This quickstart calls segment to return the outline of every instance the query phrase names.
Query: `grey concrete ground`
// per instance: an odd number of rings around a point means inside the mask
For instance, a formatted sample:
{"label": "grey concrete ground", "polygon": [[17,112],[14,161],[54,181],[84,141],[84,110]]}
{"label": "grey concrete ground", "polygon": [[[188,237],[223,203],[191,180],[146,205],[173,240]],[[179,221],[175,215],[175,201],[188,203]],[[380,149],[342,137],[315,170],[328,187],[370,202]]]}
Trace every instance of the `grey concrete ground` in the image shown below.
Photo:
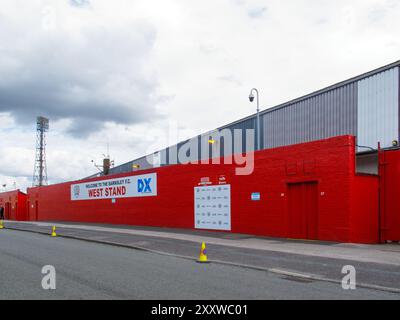
{"label": "grey concrete ground", "polygon": [[[323,242],[311,242],[276,239],[256,238],[244,235],[218,233],[212,232],[148,228],[89,225],[63,224],[58,223],[58,234],[65,236],[133,247],[196,259],[199,251],[200,242],[195,242],[203,240],[207,242],[208,255],[211,260],[240,265],[245,265],[280,274],[293,274],[303,276],[298,278],[306,278],[332,280],[338,282],[342,280],[342,266],[350,265],[355,267],[357,272],[357,282],[360,287],[374,288],[378,287],[384,290],[400,293],[400,263],[396,263],[400,256],[399,245],[378,246],[343,244]],[[49,233],[51,229],[49,223],[23,223],[7,222],[5,226],[26,230]],[[339,258],[343,256],[348,259]],[[149,230],[152,236],[148,235]],[[293,249],[297,253],[292,253]]]}
{"label": "grey concrete ground", "polygon": [[374,245],[352,244],[328,242],[284,239],[271,238],[248,235],[210,231],[148,227],[122,226],[82,223],[54,222],[7,222],[8,225],[20,228],[38,228],[47,232],[54,225],[63,230],[74,231],[85,234],[79,231],[90,232],[95,232],[99,237],[118,234],[124,235],[148,237],[197,243],[205,241],[209,244],[235,248],[250,249],[286,253],[300,254],[308,256],[349,260],[363,262],[382,263],[400,266],[400,244],[382,245]]}
{"label": "grey concrete ground", "polygon": [[[0,299],[357,299],[399,299],[400,295],[392,293],[360,288],[354,291],[344,291],[340,285],[326,282],[301,280],[260,271],[237,267],[217,264],[201,265],[189,260],[130,249],[58,237],[54,238],[45,235],[11,230],[0,230]],[[57,289],[53,291],[46,291],[41,288],[42,275],[41,270],[44,265],[53,265],[57,272]]]}

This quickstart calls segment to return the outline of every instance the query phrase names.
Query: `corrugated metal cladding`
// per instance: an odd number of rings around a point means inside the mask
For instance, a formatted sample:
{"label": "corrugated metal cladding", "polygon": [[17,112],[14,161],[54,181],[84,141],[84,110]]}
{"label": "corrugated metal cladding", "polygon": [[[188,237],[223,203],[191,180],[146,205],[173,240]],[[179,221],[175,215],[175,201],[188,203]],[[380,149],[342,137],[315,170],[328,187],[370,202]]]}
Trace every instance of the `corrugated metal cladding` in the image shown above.
{"label": "corrugated metal cladding", "polygon": [[399,68],[397,67],[359,81],[358,88],[358,145],[376,148],[379,141],[383,148],[391,147],[394,140],[399,141]]}
{"label": "corrugated metal cladding", "polygon": [[[221,130],[227,129],[231,131],[234,138],[234,130],[241,130],[242,134],[241,135],[241,141],[232,141],[233,145],[238,149],[239,149],[243,152],[247,152],[255,150],[257,145],[257,135],[256,131],[254,131],[254,142],[248,143],[246,135],[247,135],[246,130],[252,130],[257,130],[256,117],[254,116],[247,119],[222,128]],[[260,118],[260,145],[263,146],[264,144],[263,125],[262,118]],[[221,154],[228,155],[226,152],[221,151]],[[223,145],[222,148],[223,151]]]}
{"label": "corrugated metal cladding", "polygon": [[347,134],[356,135],[357,131],[357,83],[352,83],[345,86],[306,99],[265,114],[263,116],[264,128],[264,148],[271,148],[311,141]]}
{"label": "corrugated metal cladding", "polygon": [[[148,162],[146,157],[143,157],[138,159],[124,164],[110,169],[110,174],[116,174],[130,172],[136,170],[140,170],[149,169],[153,167],[153,165]],[[135,169],[134,167],[133,169],[133,165],[139,165],[139,168]]]}
{"label": "corrugated metal cladding", "polygon": [[[254,117],[210,132],[196,137],[194,139],[181,142],[174,146],[159,151],[160,163],[162,165],[167,165],[180,164],[182,159],[184,158],[188,162],[192,162],[199,161],[211,158],[218,158],[221,156],[228,156],[236,152],[245,152],[254,150],[256,143],[256,136],[249,134],[245,131],[250,129],[254,130],[256,119]],[[208,154],[205,155],[202,149],[202,143],[204,144],[205,141],[205,147],[208,147]],[[263,127],[260,120],[261,131],[260,138],[262,146],[263,144],[263,137],[262,133]],[[215,144],[212,145],[208,144],[208,140],[214,140]],[[231,147],[227,147],[226,143],[229,139]],[[184,154],[183,158],[178,156],[180,154]],[[190,143],[194,143],[190,149]],[[241,134],[236,133],[235,137],[235,131],[237,131]]]}
{"label": "corrugated metal cladding", "polygon": [[[358,136],[358,145],[376,148],[378,140],[382,143],[382,147],[391,147],[393,140],[399,140],[399,69],[400,61],[389,65],[296,100],[262,112],[260,121],[261,131],[261,143],[262,149],[284,146],[349,134]],[[225,129],[231,130],[232,134],[237,128],[242,130],[242,139],[233,140],[233,146],[242,152],[251,151],[256,145],[256,134],[254,138],[254,144],[246,142],[246,129],[256,129],[256,115],[249,117],[217,129],[212,132],[204,134],[205,137]],[[178,163],[176,154],[188,142],[186,141],[160,151],[160,159],[161,165],[171,165]],[[144,157],[112,169],[111,173],[131,172],[133,164],[139,164],[141,170],[153,167]],[[215,144],[209,146],[209,152],[219,150],[221,155],[229,155],[229,149],[224,146],[224,139],[217,138]],[[199,144],[198,149],[194,154],[187,153],[187,160],[196,161],[204,159]],[[197,136],[198,141],[201,141],[201,136]],[[365,151],[361,147],[358,151]]]}

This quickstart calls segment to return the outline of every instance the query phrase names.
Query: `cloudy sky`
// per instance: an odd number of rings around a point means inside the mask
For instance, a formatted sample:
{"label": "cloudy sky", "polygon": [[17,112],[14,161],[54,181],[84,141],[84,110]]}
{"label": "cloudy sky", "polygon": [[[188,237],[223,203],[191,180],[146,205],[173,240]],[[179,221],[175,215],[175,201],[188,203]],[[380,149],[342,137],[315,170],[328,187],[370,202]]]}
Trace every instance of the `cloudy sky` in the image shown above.
{"label": "cloudy sky", "polygon": [[51,119],[47,150],[49,182],[54,183],[84,177],[96,172],[91,160],[100,163],[109,143],[111,157],[119,164],[152,152],[160,148],[254,113],[254,107],[247,99],[251,87],[260,89],[263,110],[270,107],[400,59],[400,1],[396,0],[215,0],[211,1],[173,0],[0,0],[0,183],[24,189],[32,183],[35,149],[35,119],[39,114]]}

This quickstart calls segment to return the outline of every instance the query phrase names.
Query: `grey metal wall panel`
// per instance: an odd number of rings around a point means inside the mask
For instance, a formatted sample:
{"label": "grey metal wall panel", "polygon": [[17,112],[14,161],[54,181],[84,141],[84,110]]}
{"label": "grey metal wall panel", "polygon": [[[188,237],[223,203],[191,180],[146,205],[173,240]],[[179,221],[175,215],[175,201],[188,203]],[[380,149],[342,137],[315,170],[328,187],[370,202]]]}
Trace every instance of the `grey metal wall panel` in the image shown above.
{"label": "grey metal wall panel", "polygon": [[352,83],[345,86],[299,101],[284,108],[278,109],[263,115],[262,121],[264,126],[263,138],[264,142],[264,148],[272,148],[317,140],[345,134],[357,135],[357,83]]}
{"label": "grey metal wall panel", "polygon": [[[384,146],[391,144],[392,140],[399,139],[399,61],[394,63],[313,93],[262,112],[260,121],[261,127],[261,147],[266,148],[271,148],[322,139],[344,134],[359,135],[359,143],[376,144],[377,139],[381,140]],[[245,133],[245,129],[256,129],[256,115],[245,118],[215,130],[234,129],[242,129]],[[112,169],[112,173],[128,172],[132,170],[132,163],[141,162],[142,158]],[[166,162],[161,165],[168,165],[177,163],[170,158],[169,150],[176,148],[178,146],[172,146],[161,151],[165,153]],[[241,141],[243,152],[250,151],[244,136]],[[226,154],[222,140],[220,143],[221,155]],[[150,164],[142,164],[144,168],[148,168]],[[358,99],[360,102],[360,109],[358,109]],[[361,120],[358,124],[357,116]],[[240,143],[234,140],[234,144]],[[380,109],[381,104],[385,107]],[[183,142],[177,145],[182,146]],[[201,154],[199,149],[199,159]]]}
{"label": "grey metal wall panel", "polygon": [[[149,169],[153,167],[153,165],[148,162],[147,157],[143,157],[138,159],[134,161],[133,161],[132,165],[138,165],[140,166],[140,170]],[[132,166],[130,169],[132,170]]]}
{"label": "grey metal wall panel", "polygon": [[[110,174],[117,174],[122,173],[131,172],[135,170],[140,170],[149,169],[153,167],[147,160],[147,157],[143,157],[138,159],[110,169]],[[138,165],[141,167],[137,169],[133,169],[133,165]]]}
{"label": "grey metal wall panel", "polygon": [[[200,156],[199,154],[199,150],[198,137],[197,137],[193,139],[195,140],[188,140],[178,143],[178,155],[177,153],[178,164],[181,164],[183,159],[184,164],[186,161],[187,163],[199,161]],[[185,154],[184,158],[179,158],[180,152],[184,153],[182,152],[187,151],[183,154]]]}
{"label": "grey metal wall panel", "polygon": [[[254,144],[249,146],[246,142],[246,130],[256,130],[256,116],[253,117],[245,120],[246,121],[238,122],[236,123],[225,127],[222,129],[227,129],[231,131],[233,139],[234,139],[234,131],[237,130],[241,130],[242,134],[241,135],[241,141],[236,141],[232,140],[232,146],[236,146],[241,149],[243,153],[255,150],[257,143],[257,138],[256,133],[254,139]],[[263,146],[262,123],[261,124],[262,120],[260,117],[260,125],[261,129],[260,140],[260,145]],[[221,153],[226,156],[227,155],[225,151]]]}
{"label": "grey metal wall panel", "polygon": [[373,153],[365,154],[358,154],[356,158],[356,171],[357,173],[366,174],[373,174],[377,175],[379,172],[378,166],[379,161],[377,152]]}
{"label": "grey metal wall panel", "polygon": [[[233,153],[228,152],[231,150],[234,152],[235,150],[239,150],[244,153],[245,152],[253,151],[256,146],[256,136],[254,136],[254,139],[251,139],[252,143],[247,143],[247,130],[255,130],[256,126],[256,116],[254,116],[238,122],[218,129],[203,135],[208,139],[208,137],[212,138],[217,141],[214,146],[210,146],[210,150],[209,153],[216,152],[215,148],[219,148],[219,156],[229,156]],[[260,118],[260,133],[261,131],[260,140],[260,145],[263,146],[263,127],[262,118]],[[235,139],[235,132],[240,130],[241,132],[239,138]],[[225,135],[225,131],[230,131],[230,135],[229,140]],[[231,147],[227,146],[227,142],[231,144]],[[203,160],[204,156],[200,158]],[[199,140],[201,137],[199,135]]]}
{"label": "grey metal wall panel", "polygon": [[364,79],[358,82],[358,98],[359,102],[358,109],[358,145],[376,148],[379,141],[383,148],[391,147],[394,140],[399,140],[399,68],[397,67]]}

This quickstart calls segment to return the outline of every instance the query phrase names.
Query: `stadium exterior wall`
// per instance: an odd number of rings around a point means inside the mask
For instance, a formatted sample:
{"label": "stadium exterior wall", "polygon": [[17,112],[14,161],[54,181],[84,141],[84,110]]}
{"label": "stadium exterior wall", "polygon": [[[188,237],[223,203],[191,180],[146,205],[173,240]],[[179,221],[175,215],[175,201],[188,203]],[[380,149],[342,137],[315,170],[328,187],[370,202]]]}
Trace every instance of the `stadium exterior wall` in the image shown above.
{"label": "stadium exterior wall", "polygon": [[0,194],[0,207],[4,208],[5,219],[10,220],[20,221],[24,221],[28,219],[27,214],[27,195],[19,190],[1,193]]}
{"label": "stadium exterior wall", "polygon": [[[235,165],[178,165],[140,171],[133,174],[141,175],[151,173],[157,173],[157,196],[116,199],[114,203],[110,200],[71,201],[71,184],[90,182],[106,179],[103,177],[37,188],[28,189],[29,215],[30,220],[87,222],[195,229],[194,189],[207,176],[215,186],[222,176],[231,187],[231,232],[285,238],[307,238],[319,240],[362,243],[378,243],[378,176],[358,176],[355,172],[355,138],[351,136],[341,136],[335,138],[256,152],[254,174],[247,176],[235,175]],[[309,204],[316,210],[313,219],[313,230],[309,230],[308,217],[304,216]],[[251,195],[256,192],[261,195],[260,201],[252,201]],[[128,176],[128,174],[121,174],[106,178],[111,179]],[[296,220],[302,223],[292,223]]]}

